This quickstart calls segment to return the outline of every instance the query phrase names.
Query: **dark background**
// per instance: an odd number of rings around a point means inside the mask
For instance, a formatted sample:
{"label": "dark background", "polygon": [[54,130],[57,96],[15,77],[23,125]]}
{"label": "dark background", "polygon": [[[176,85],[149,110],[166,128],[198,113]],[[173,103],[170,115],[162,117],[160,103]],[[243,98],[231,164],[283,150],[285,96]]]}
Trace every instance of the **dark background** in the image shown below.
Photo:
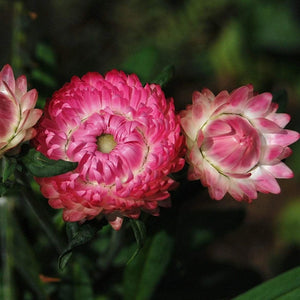
{"label": "dark background", "polygon": [[[194,0],[182,1],[160,0],[143,1],[137,0],[104,1],[98,0],[31,0],[16,1],[0,0],[0,67],[9,62],[17,75],[26,74],[31,88],[36,88],[40,95],[38,105],[42,108],[46,99],[74,75],[81,76],[89,71],[97,71],[103,74],[114,68],[136,73],[144,83],[153,81],[165,66],[175,66],[174,77],[165,89],[167,95],[174,98],[177,110],[183,109],[191,100],[192,92],[206,87],[217,93],[223,89],[231,90],[244,84],[252,83],[257,92],[271,91],[280,105],[280,110],[288,112],[293,118],[287,127],[299,131],[300,95],[300,12],[299,1],[260,0]],[[207,192],[197,190],[199,183],[189,183],[188,194],[174,200],[174,206],[180,216],[177,226],[192,226],[195,230],[191,239],[194,243],[186,252],[180,249],[185,247],[180,232],[178,238],[183,244],[177,245],[175,258],[158,286],[155,299],[164,298],[189,296],[183,299],[227,299],[275,275],[300,263],[300,206],[299,202],[300,148],[299,143],[293,146],[294,153],[286,162],[295,172],[295,179],[279,181],[283,192],[279,195],[262,195],[250,205],[239,203],[228,197],[219,202],[208,199]],[[211,218],[216,225],[217,238],[210,242],[197,244],[197,237],[204,238],[196,229],[212,226],[207,211],[213,211]],[[20,287],[29,298],[34,296],[33,288],[16,273],[16,282],[21,282]],[[222,232],[222,221],[230,219],[234,224]],[[55,273],[55,268],[48,270],[44,265],[46,261],[40,260],[42,272]],[[26,233],[31,240],[32,226],[23,224],[28,221],[20,220],[21,226],[29,227]],[[93,294],[107,300],[105,292],[96,288]],[[168,224],[173,216],[163,213],[162,217]],[[58,287],[54,285],[48,295],[57,293]],[[114,290],[113,296],[123,293]],[[43,245],[36,237],[35,242],[39,245]],[[200,286],[203,292],[194,290]]]}

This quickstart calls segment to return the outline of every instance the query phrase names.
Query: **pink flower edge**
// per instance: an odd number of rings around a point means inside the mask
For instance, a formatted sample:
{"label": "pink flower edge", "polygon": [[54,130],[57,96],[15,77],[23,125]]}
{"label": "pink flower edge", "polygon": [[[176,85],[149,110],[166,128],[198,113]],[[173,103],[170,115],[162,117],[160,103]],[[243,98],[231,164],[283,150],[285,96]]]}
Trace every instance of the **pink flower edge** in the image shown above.
{"label": "pink flower edge", "polygon": [[56,92],[46,106],[44,115],[40,121],[34,141],[36,148],[49,158],[60,159],[79,162],[76,170],[58,176],[36,179],[40,185],[42,194],[49,199],[49,204],[54,208],[63,209],[63,216],[65,221],[82,221],[105,216],[115,229],[120,229],[124,217],[137,218],[142,210],[154,215],[159,215],[159,207],[169,205],[169,190],[175,188],[176,184],[168,175],[181,169],[184,165],[183,150],[183,137],[180,130],[179,117],[175,115],[173,99],[166,99],[159,85],[153,84],[146,84],[144,88],[136,75],[127,75],[123,72],[112,70],[103,77],[98,73],[88,73],[81,78],[75,77]]}
{"label": "pink flower edge", "polygon": [[180,113],[181,123],[187,142],[187,149],[186,159],[190,165],[188,176],[190,180],[200,179],[203,185],[207,187],[211,198],[218,200],[222,199],[227,192],[234,198],[239,201],[244,200],[250,202],[257,197],[257,192],[279,194],[280,188],[275,178],[293,178],[293,172],[281,161],[293,153],[288,146],[299,139],[299,133],[292,130],[284,129],[290,118],[289,114],[277,113],[278,105],[272,102],[272,97],[271,93],[253,94],[253,86],[249,85],[238,88],[231,93],[222,90],[216,97],[210,90],[205,89],[201,92],[193,92],[193,103]]}
{"label": "pink flower edge", "polygon": [[42,115],[42,110],[34,108],[37,100],[37,91],[34,89],[27,92],[27,81],[25,76],[23,75],[15,79],[13,71],[10,65],[5,65],[0,72],[0,157],[9,150],[16,147],[21,143],[31,139],[35,136],[36,131],[33,127]]}

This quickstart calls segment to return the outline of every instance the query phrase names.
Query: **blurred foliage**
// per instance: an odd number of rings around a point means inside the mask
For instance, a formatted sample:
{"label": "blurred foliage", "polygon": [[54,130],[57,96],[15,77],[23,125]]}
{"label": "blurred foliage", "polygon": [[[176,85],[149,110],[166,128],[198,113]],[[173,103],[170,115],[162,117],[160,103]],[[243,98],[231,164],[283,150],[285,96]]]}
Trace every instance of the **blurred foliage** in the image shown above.
{"label": "blurred foliage", "polygon": [[300,228],[300,217],[299,219],[300,213],[300,198],[296,198],[296,199],[287,205],[281,213],[279,217],[278,228],[278,233],[280,237],[285,243],[293,245],[300,245],[300,234],[299,236]]}
{"label": "blurred foliage", "polygon": [[[0,34],[1,38],[0,65],[11,63],[17,75],[26,74],[30,88],[36,88],[39,92],[38,106],[43,107],[47,98],[74,75],[80,76],[89,71],[97,71],[104,73],[113,68],[136,73],[143,82],[158,82],[163,84],[171,79],[165,87],[166,95],[174,97],[178,111],[190,103],[192,91],[208,87],[216,93],[223,89],[231,90],[242,84],[252,83],[257,91],[270,91],[280,106],[280,111],[287,111],[293,116],[289,127],[300,131],[299,117],[300,73],[299,5],[297,0],[209,0],[189,0],[185,1],[157,0],[146,1],[134,0],[109,1],[105,0],[14,0],[0,0]],[[122,299],[188,299],[211,299],[230,299],[284,269],[285,254],[270,250],[267,264],[272,264],[267,271],[248,261],[252,250],[257,258],[261,255],[263,245],[248,245],[242,265],[227,257],[229,251],[235,257],[234,242],[221,259],[212,254],[222,240],[233,235],[247,225],[247,214],[241,205],[234,208],[216,202],[206,201],[207,195],[198,183],[185,183],[172,198],[173,209],[162,210],[159,218],[142,216],[146,232],[138,222],[132,229],[128,220],[118,233],[106,225],[99,231],[95,229],[92,236],[82,236],[86,228],[73,223],[68,246],[58,247],[59,240],[67,240],[65,224],[61,221],[61,214],[51,209],[38,192],[38,188],[29,177],[33,190],[29,197],[20,193],[23,187],[17,184],[8,198],[0,198],[0,223],[1,241],[0,298],[5,300],[22,299],[94,299],[99,300]],[[284,194],[271,201],[282,203],[274,234],[287,248],[292,245],[299,254],[299,199]],[[21,170],[14,169],[15,164],[2,159],[0,192],[6,192],[11,186],[11,178]],[[33,207],[38,207],[40,217],[50,215],[53,221],[52,229],[58,236],[48,239],[38,222]],[[295,172],[297,181],[300,174],[300,144],[293,145],[294,153],[288,162]],[[64,249],[72,256],[63,270],[59,270],[57,260],[63,251],[55,252],[55,248]],[[288,267],[295,267],[298,260],[292,260]],[[270,226],[270,219],[266,219],[263,226]],[[295,183],[292,192],[299,192]],[[36,202],[24,201],[25,196]],[[271,219],[272,211],[267,211]],[[254,228],[253,236],[258,235]]]}

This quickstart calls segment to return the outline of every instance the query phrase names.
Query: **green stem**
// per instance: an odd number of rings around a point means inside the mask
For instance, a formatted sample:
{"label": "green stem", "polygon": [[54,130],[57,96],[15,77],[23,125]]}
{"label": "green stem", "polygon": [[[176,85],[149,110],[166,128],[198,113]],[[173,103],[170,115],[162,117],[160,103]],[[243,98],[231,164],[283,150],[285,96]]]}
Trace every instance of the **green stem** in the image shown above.
{"label": "green stem", "polygon": [[14,289],[13,284],[12,273],[13,263],[11,255],[12,251],[12,246],[13,232],[10,226],[8,218],[9,213],[9,202],[6,197],[0,197],[0,225],[1,247],[1,257],[2,273],[2,288],[0,296],[1,299],[14,300]]}
{"label": "green stem", "polygon": [[41,203],[36,197],[30,186],[30,184],[25,176],[21,174],[16,174],[18,181],[22,183],[22,189],[25,200],[40,224],[42,228],[50,240],[60,255],[66,246],[59,237],[57,233],[54,229],[51,221],[50,223],[50,216]]}

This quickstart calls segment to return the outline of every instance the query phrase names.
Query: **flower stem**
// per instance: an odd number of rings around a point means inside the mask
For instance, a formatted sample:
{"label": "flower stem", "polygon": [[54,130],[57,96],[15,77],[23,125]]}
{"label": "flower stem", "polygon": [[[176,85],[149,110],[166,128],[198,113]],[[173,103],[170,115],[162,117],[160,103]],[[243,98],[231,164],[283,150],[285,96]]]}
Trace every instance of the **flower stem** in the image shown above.
{"label": "flower stem", "polygon": [[12,250],[12,246],[13,232],[12,228],[10,226],[8,218],[9,213],[9,203],[6,197],[0,197],[0,226],[1,248],[1,254],[2,276],[2,281],[1,279],[2,288],[0,292],[0,298],[3,299],[11,300],[15,299],[14,290],[14,285],[12,276],[13,270],[13,262],[11,254]]}
{"label": "flower stem", "polygon": [[42,228],[48,237],[51,242],[55,247],[59,255],[63,251],[66,246],[59,237],[57,233],[53,227],[53,225],[50,221],[50,216],[41,203],[36,197],[33,191],[30,186],[30,184],[25,176],[21,174],[19,174],[16,176],[18,180],[22,185],[22,189],[25,200],[40,224]]}

